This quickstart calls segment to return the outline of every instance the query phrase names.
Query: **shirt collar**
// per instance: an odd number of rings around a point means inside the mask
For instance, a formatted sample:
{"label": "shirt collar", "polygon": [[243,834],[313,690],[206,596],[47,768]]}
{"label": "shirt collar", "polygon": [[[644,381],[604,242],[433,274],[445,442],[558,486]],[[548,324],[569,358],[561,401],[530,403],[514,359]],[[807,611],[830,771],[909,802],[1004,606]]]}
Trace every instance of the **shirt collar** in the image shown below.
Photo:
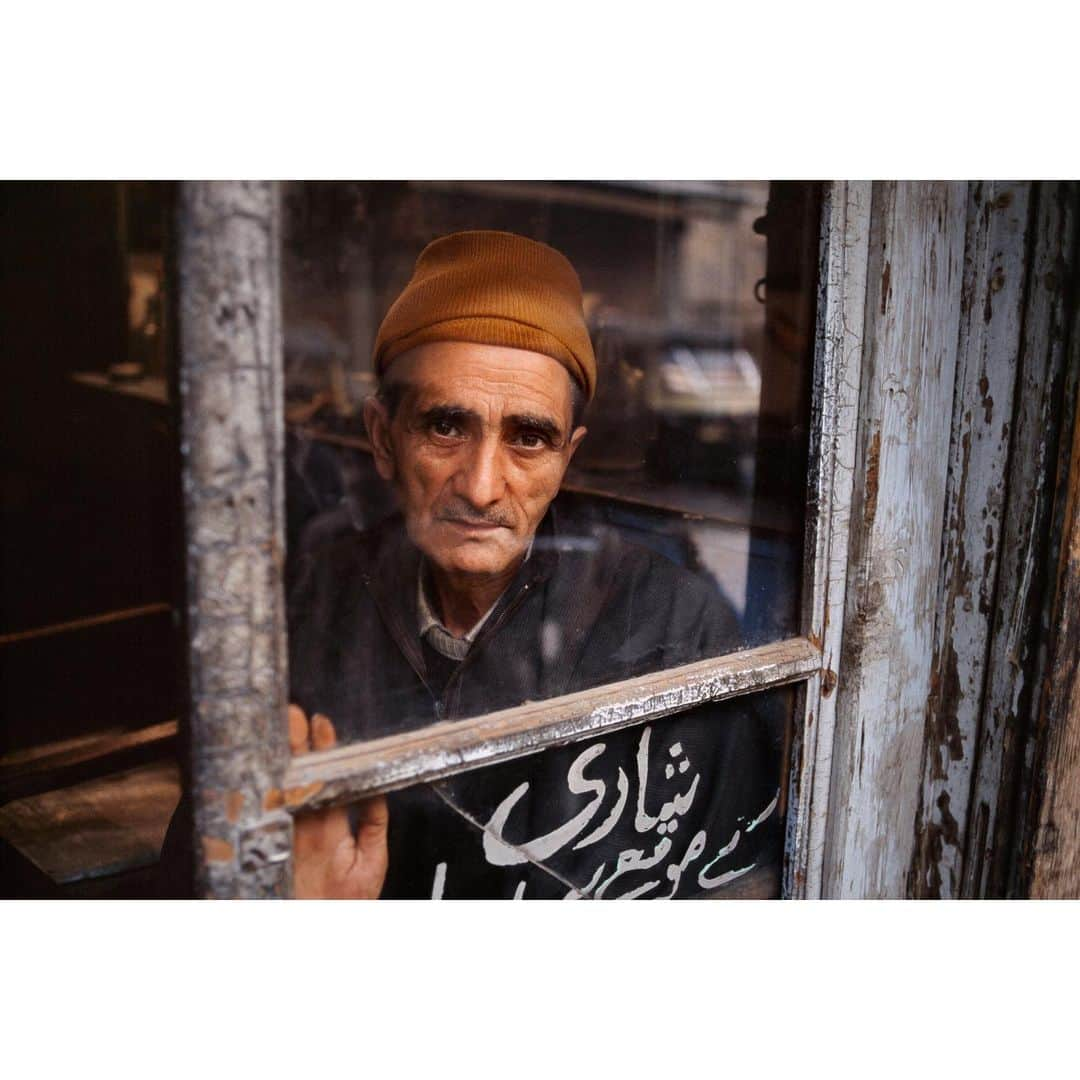
{"label": "shirt collar", "polygon": [[[449,631],[435,613],[428,598],[425,582],[426,572],[426,560],[422,559],[418,570],[417,581],[416,604],[420,639],[426,639],[429,645],[442,655],[450,659],[459,661],[464,659],[474,641],[502,597],[501,594],[487,611],[465,635],[458,637]],[[523,563],[527,561],[531,555],[534,542],[531,538]]]}

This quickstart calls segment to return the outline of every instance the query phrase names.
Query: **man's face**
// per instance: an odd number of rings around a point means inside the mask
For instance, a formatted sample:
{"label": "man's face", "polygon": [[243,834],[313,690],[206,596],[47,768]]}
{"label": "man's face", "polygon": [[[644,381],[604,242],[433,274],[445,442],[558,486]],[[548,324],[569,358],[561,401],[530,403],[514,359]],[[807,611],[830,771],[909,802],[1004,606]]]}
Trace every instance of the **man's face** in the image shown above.
{"label": "man's face", "polygon": [[551,357],[525,350],[459,342],[427,343],[395,359],[387,376],[404,389],[392,420],[381,401],[368,400],[365,415],[379,473],[396,486],[411,540],[437,567],[454,576],[498,577],[515,569],[560,485],[567,466],[586,429],[572,430],[572,398],[570,376],[564,367]]}

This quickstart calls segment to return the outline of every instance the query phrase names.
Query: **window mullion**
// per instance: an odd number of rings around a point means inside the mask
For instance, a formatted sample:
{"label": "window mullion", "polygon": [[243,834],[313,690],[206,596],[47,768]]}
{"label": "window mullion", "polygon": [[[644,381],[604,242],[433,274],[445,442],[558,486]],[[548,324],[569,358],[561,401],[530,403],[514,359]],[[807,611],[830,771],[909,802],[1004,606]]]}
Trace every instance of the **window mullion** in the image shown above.
{"label": "window mullion", "polygon": [[836,712],[836,688],[843,631],[848,553],[848,528],[854,477],[870,232],[871,182],[833,182],[823,203],[821,261],[817,315],[818,326],[812,401],[803,601],[803,632],[822,649],[821,671],[807,682],[801,703],[801,719],[794,737],[799,743],[790,783],[788,849],[784,895],[813,898],[820,894]]}
{"label": "window mullion", "polygon": [[181,184],[178,212],[178,317],[180,414],[186,548],[187,654],[196,894],[214,897],[286,896],[291,889],[291,818],[268,804],[267,794],[278,788],[288,756],[285,714],[287,687],[284,606],[281,576],[283,541],[283,413],[278,190],[275,183],[193,182]]}

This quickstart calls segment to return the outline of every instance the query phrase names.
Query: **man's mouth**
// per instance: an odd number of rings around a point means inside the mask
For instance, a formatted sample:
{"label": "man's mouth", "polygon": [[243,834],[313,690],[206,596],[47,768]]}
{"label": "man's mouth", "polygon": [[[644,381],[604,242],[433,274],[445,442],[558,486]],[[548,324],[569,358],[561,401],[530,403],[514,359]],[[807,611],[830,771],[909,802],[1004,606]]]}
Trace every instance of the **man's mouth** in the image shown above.
{"label": "man's mouth", "polygon": [[444,518],[440,520],[466,531],[479,532],[491,532],[508,527],[500,523],[491,522],[484,520],[479,520],[455,518]]}
{"label": "man's mouth", "polygon": [[441,511],[436,513],[436,518],[441,522],[452,525],[464,531],[484,533],[503,528],[511,528],[513,524],[512,516],[501,508],[491,507],[481,510],[463,504],[465,500],[454,500]]}

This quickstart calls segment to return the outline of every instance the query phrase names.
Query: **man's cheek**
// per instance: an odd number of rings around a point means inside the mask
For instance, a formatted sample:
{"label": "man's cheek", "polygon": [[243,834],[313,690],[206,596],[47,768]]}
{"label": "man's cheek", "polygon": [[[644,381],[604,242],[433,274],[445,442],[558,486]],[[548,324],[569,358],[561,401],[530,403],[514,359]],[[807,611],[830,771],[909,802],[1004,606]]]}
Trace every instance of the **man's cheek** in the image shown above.
{"label": "man's cheek", "polygon": [[562,479],[564,471],[559,465],[545,468],[541,474],[533,478],[533,483],[529,486],[528,501],[531,513],[542,513],[558,492]]}
{"label": "man's cheek", "polygon": [[428,512],[436,498],[441,487],[440,478],[437,471],[421,463],[414,469],[409,484],[409,497],[415,511]]}

